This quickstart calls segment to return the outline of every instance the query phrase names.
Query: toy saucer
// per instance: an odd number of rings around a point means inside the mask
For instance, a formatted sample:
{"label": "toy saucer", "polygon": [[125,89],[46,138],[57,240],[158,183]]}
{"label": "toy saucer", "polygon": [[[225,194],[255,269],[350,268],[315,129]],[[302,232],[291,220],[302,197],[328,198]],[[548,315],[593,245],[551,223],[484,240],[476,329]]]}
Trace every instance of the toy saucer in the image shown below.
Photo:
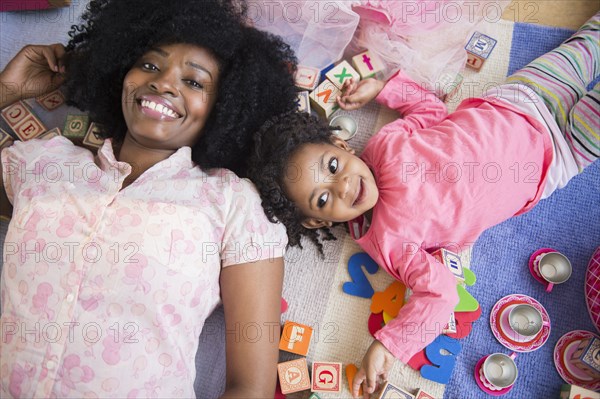
{"label": "toy saucer", "polygon": [[585,295],[588,311],[593,322],[597,330],[600,332],[600,247],[598,247],[590,259],[586,273],[585,280]]}
{"label": "toy saucer", "polygon": [[598,336],[591,332],[583,330],[574,330],[563,335],[558,341],[555,346],[553,356],[555,366],[559,374],[567,384],[577,385],[590,390],[595,391],[600,390],[600,380],[594,378],[578,368],[571,360],[571,356],[576,350],[581,340],[587,338],[595,336],[600,339]]}
{"label": "toy saucer", "polygon": [[529,269],[533,277],[539,282],[546,286],[549,284],[539,273],[536,266],[542,256],[548,253],[554,252],[558,252],[557,250],[550,248],[541,248],[534,252],[530,257],[528,265],[529,265]]}
{"label": "toy saucer", "polygon": [[[549,315],[545,308],[537,301],[529,296],[518,294],[513,294],[501,298],[493,307],[490,313],[490,327],[494,336],[502,345],[511,350],[517,352],[530,352],[538,349],[544,345],[549,338],[551,328]],[[544,325],[542,329],[534,339],[523,342],[519,342],[512,337],[511,331],[507,321],[503,322],[502,316],[509,312],[511,308],[519,304],[528,304],[534,307],[541,313],[543,322],[548,323],[548,325]]]}
{"label": "toy saucer", "polygon": [[499,389],[490,384],[489,385],[482,380],[483,376],[482,366],[484,362],[489,355],[481,358],[478,362],[475,367],[474,375],[476,382],[480,389],[490,395],[495,396],[501,396],[509,392],[513,388],[514,384],[508,387]]}

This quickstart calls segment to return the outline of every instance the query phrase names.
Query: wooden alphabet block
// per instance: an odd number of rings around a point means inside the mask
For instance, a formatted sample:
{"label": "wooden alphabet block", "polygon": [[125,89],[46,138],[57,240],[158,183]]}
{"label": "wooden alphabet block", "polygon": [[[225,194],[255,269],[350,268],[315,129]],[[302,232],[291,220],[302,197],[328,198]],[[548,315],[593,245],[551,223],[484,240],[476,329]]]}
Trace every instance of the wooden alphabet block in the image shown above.
{"label": "wooden alphabet block", "polygon": [[83,140],[87,132],[89,123],[89,117],[86,115],[74,115],[68,114],[63,131],[64,136],[70,139],[76,139]]}
{"label": "wooden alphabet block", "polygon": [[466,65],[476,70],[480,70],[483,65],[485,61],[485,60],[471,53],[467,53],[467,60]]}
{"label": "wooden alphabet block", "polygon": [[326,74],[330,71],[335,67],[335,63],[333,63],[324,68],[320,71],[320,80],[321,82],[326,79]]}
{"label": "wooden alphabet block", "polygon": [[312,393],[309,397],[308,399],[321,399],[316,393]]}
{"label": "wooden alphabet block", "polygon": [[464,281],[465,277],[463,269],[462,262],[458,254],[455,253],[443,248],[441,248],[430,254],[450,270],[455,276],[459,281]]}
{"label": "wooden alphabet block", "polygon": [[360,75],[361,79],[366,79],[372,77],[374,77],[377,72],[381,72],[384,68],[383,65],[379,59],[367,50],[351,58],[352,65]]}
{"label": "wooden alphabet block", "polygon": [[289,321],[285,321],[279,345],[279,349],[285,351],[297,354],[303,356],[307,356],[313,329],[306,325]]}
{"label": "wooden alphabet block", "polygon": [[415,399],[413,395],[403,390],[388,382],[382,389],[380,394],[379,399]]}
{"label": "wooden alphabet block", "polygon": [[316,68],[298,65],[296,74],[295,75],[295,86],[303,90],[313,91],[319,84],[320,71]]}
{"label": "wooden alphabet block", "polygon": [[600,399],[600,393],[589,390],[579,386],[568,384],[563,384],[561,388],[560,395],[560,399]]}
{"label": "wooden alphabet block", "polygon": [[448,334],[448,333],[452,334],[457,332],[456,327],[456,321],[454,312],[452,312],[449,321],[447,325],[442,331],[443,334]]}
{"label": "wooden alphabet block", "polygon": [[25,119],[27,116],[31,114],[26,104],[22,101],[18,101],[3,109],[1,113],[2,117],[13,130],[15,126]]}
{"label": "wooden alphabet block", "polygon": [[286,395],[290,393],[297,392],[310,389],[311,387],[306,358],[303,358],[277,364],[278,368],[279,380],[282,393]]}
{"label": "wooden alphabet block", "polygon": [[360,81],[361,77],[359,73],[354,70],[350,64],[346,61],[342,61],[332,69],[328,72],[326,74],[327,79],[331,81],[338,89],[341,89],[344,82],[349,79],[353,78],[355,82]]}
{"label": "wooden alphabet block", "polygon": [[100,131],[99,127],[96,123],[92,122],[89,127],[83,141],[83,144],[91,147],[98,148],[102,146],[104,142],[104,138],[100,135]]}
{"label": "wooden alphabet block", "polygon": [[51,111],[57,108],[65,102],[65,98],[61,91],[58,89],[35,99],[37,103],[38,102],[42,107],[48,111]]}
{"label": "wooden alphabet block", "polygon": [[48,140],[54,137],[60,136],[62,135],[60,129],[57,127],[54,128],[43,133],[39,136],[37,138],[39,139]]}
{"label": "wooden alphabet block", "polygon": [[426,392],[421,389],[419,389],[415,397],[415,399],[435,399],[434,396]]}
{"label": "wooden alphabet block", "polygon": [[296,103],[298,108],[301,112],[305,112],[310,114],[311,110],[310,105],[309,91],[299,91],[297,95],[297,101]]}
{"label": "wooden alphabet block", "polygon": [[333,392],[337,393],[341,392],[342,376],[342,364],[333,362],[318,362],[314,361],[312,365],[312,383],[311,392]]}
{"label": "wooden alphabet block", "polygon": [[469,335],[472,330],[473,323],[480,318],[482,311],[480,306],[475,311],[465,312],[455,312],[454,314],[456,325],[456,332],[452,333],[448,332],[444,333],[451,338],[460,339],[465,337]]}
{"label": "wooden alphabet block", "polygon": [[582,339],[577,348],[571,357],[572,363],[591,377],[600,379],[600,339],[591,336],[590,338]]}
{"label": "wooden alphabet block", "polygon": [[47,130],[40,120],[35,117],[32,112],[28,114],[28,115],[15,126],[12,127],[15,132],[20,139],[20,140],[25,141],[34,138],[38,136]]}
{"label": "wooden alphabet block", "polygon": [[322,117],[326,119],[330,117],[333,113],[339,109],[339,105],[337,103],[337,97],[341,95],[341,91],[329,80],[325,80],[313,91],[311,92],[309,96],[312,108]]}
{"label": "wooden alphabet block", "polygon": [[460,74],[453,75],[446,73],[440,77],[438,82],[436,85],[436,95],[443,101],[447,101],[457,93],[462,84],[464,77]]}
{"label": "wooden alphabet block", "polygon": [[10,140],[12,140],[12,136],[11,136],[6,132],[4,130],[0,129],[0,147],[1,149],[4,145],[6,143]]}
{"label": "wooden alphabet block", "polygon": [[467,66],[479,71],[492,52],[497,42],[496,40],[480,32],[475,31],[465,47],[468,54]]}

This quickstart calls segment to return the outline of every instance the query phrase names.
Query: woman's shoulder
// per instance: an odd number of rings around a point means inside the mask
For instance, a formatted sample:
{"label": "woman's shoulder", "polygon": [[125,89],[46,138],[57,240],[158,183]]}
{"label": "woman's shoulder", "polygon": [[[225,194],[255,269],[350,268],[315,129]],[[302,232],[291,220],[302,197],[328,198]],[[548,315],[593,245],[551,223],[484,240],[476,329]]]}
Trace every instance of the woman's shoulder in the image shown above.
{"label": "woman's shoulder", "polygon": [[42,156],[57,157],[69,156],[71,159],[75,156],[91,153],[88,149],[76,146],[68,139],[62,136],[57,136],[50,139],[33,139],[26,141],[15,141],[14,144],[7,148],[10,154],[25,161],[32,161],[37,159]]}

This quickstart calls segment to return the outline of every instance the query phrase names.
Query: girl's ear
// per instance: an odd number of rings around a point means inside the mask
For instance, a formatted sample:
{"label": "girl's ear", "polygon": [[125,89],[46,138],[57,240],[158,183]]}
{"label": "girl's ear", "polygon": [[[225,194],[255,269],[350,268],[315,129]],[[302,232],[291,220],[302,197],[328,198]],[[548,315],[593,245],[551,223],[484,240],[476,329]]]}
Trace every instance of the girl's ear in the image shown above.
{"label": "girl's ear", "polygon": [[335,135],[331,135],[331,140],[332,144],[354,155],[355,154],[355,150],[349,146],[347,142]]}
{"label": "girl's ear", "polygon": [[316,229],[324,227],[330,227],[332,226],[332,222],[328,222],[320,219],[312,218],[307,218],[301,222],[302,226],[308,229]]}

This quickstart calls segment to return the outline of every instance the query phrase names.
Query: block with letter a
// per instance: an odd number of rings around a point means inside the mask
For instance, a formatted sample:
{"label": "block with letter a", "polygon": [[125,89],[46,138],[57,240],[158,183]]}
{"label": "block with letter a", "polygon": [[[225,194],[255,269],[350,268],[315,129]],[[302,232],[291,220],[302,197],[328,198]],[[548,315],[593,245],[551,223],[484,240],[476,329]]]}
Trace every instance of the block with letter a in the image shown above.
{"label": "block with letter a", "polygon": [[337,97],[341,95],[341,91],[329,80],[324,80],[315,90],[310,93],[310,98],[312,109],[316,111],[322,118],[329,118],[339,107],[336,101]]}
{"label": "block with letter a", "polygon": [[290,393],[297,392],[310,389],[310,379],[306,362],[306,358],[302,358],[286,362],[279,363],[277,367],[278,367],[279,380],[282,393],[286,395]]}

